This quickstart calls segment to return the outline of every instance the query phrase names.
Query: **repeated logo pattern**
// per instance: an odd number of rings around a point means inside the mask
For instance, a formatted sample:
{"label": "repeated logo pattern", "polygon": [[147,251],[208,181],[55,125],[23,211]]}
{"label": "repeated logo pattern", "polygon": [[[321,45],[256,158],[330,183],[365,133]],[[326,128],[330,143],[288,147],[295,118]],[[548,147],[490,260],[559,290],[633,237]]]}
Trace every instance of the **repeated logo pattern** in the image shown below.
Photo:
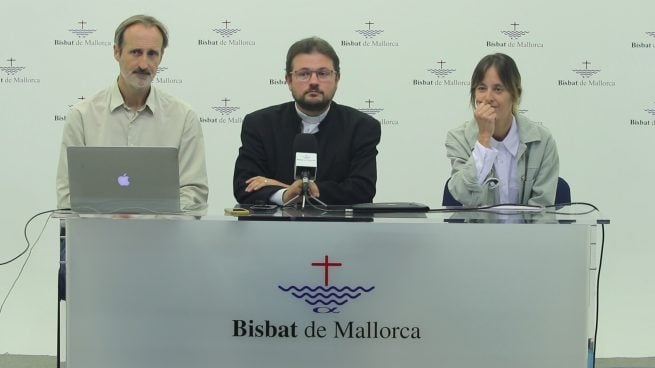
{"label": "repeated logo pattern", "polygon": [[511,39],[514,40],[518,39],[530,33],[529,31],[521,31],[516,29],[519,24],[515,22],[513,24],[512,22],[513,29],[511,30],[505,30],[501,31],[501,33],[507,36]]}
{"label": "repeated logo pattern", "polygon": [[447,63],[442,60],[441,60],[437,63],[441,65],[440,66],[439,69],[431,68],[426,70],[440,78],[444,78],[446,77],[455,71],[457,70],[455,69],[445,69],[444,70],[443,65]]}
{"label": "repeated logo pattern", "polygon": [[215,32],[219,34],[224,38],[228,38],[242,30],[240,29],[232,28],[228,28],[229,24],[233,22],[226,20],[225,21],[221,23],[225,24],[225,28],[217,28],[211,29]]}
{"label": "repeated logo pattern", "polygon": [[371,108],[371,104],[375,101],[370,100],[365,101],[368,105],[368,107],[357,109],[362,112],[363,112],[372,116],[384,110],[383,108]]}
{"label": "repeated logo pattern", "polygon": [[586,61],[581,64],[585,65],[585,69],[573,69],[572,71],[584,78],[589,78],[597,74],[602,70],[598,69],[589,69],[589,64],[590,66],[592,62]]}
{"label": "repeated logo pattern", "polygon": [[240,109],[238,108],[240,107],[227,106],[227,104],[230,100],[226,98],[220,101],[224,101],[224,106],[212,106],[212,109],[221,113],[221,115],[228,115]]}
{"label": "repeated logo pattern", "polygon": [[83,20],[77,23],[81,25],[81,27],[79,28],[73,29],[69,29],[68,31],[78,36],[78,38],[86,38],[87,36],[92,34],[98,30],[94,29],[85,29],[84,26],[88,23]]}
{"label": "repeated logo pattern", "polygon": [[655,107],[650,107],[652,108],[648,108],[643,111],[645,111],[651,115],[655,116]]}
{"label": "repeated logo pattern", "polygon": [[11,64],[7,68],[7,66],[0,67],[0,69],[8,75],[12,76],[18,73],[24,69],[26,68],[24,67],[20,67],[12,65],[14,64],[12,63],[17,60],[12,57],[11,58],[6,60]]}
{"label": "repeated logo pattern", "polygon": [[370,21],[364,24],[368,25],[368,29],[363,29],[355,30],[356,33],[358,33],[368,39],[374,38],[375,37],[385,31],[381,30],[371,29],[371,25],[376,24]]}

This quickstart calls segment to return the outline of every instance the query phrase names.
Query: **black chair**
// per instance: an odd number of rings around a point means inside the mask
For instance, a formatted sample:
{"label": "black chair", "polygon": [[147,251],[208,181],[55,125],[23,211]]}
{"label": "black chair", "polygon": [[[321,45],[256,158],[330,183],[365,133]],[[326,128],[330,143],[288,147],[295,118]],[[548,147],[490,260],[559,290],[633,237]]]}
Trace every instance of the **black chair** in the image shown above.
{"label": "black chair", "polygon": [[462,204],[453,197],[448,188],[448,183],[450,179],[451,178],[448,178],[444,186],[442,201],[442,206],[462,206]]}
{"label": "black chair", "polygon": [[[571,193],[569,184],[562,178],[559,176],[556,191],[555,204],[557,205],[569,203],[571,202]],[[453,197],[448,188],[449,177],[444,186],[442,201],[442,206],[462,206],[462,204]]]}
{"label": "black chair", "polygon": [[561,177],[559,177],[558,180],[556,191],[555,204],[557,205],[571,203],[571,193],[569,184]]}

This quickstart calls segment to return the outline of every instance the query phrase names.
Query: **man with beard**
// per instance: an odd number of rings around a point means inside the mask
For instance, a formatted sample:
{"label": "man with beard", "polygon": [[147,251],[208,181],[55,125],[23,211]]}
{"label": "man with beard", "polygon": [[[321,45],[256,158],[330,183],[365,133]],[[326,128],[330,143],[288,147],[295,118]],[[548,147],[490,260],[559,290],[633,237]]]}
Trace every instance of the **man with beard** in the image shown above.
{"label": "man with beard", "polygon": [[[135,15],[123,21],[116,29],[113,50],[114,58],[119,63],[120,72],[117,80],[112,85],[72,108],[67,116],[63,131],[59,163],[56,181],[58,208],[70,208],[70,198],[67,156],[67,146],[157,146],[174,147],[178,149],[180,194],[180,211],[195,215],[205,214],[207,210],[208,186],[203,135],[197,114],[186,104],[151,85],[168,43],[168,35],[165,26],[157,19],[144,15]],[[65,228],[61,227],[60,245],[59,300],[65,300],[65,240]]]}
{"label": "man with beard", "polygon": [[270,203],[281,205],[300,200],[302,195],[302,180],[294,178],[295,151],[293,146],[296,135],[300,133],[313,134],[318,147],[316,180],[310,182],[308,187],[309,195],[328,205],[340,205],[372,202],[376,191],[377,170],[376,165],[377,148],[381,135],[380,123],[373,117],[347,106],[337,104],[333,99],[340,77],[339,57],[329,43],[317,37],[311,37],[295,42],[287,52],[285,79],[294,101],[261,109],[245,116],[242,124],[240,149],[235,165],[233,184],[234,195],[238,203],[247,204]]}
{"label": "man with beard", "polygon": [[120,72],[117,79],[112,85],[72,108],[67,117],[63,132],[57,180],[58,208],[69,208],[70,204],[67,158],[67,146],[159,146],[174,147],[178,149],[180,180],[180,205],[182,211],[197,214],[205,214],[207,207],[208,190],[203,135],[197,114],[186,104],[151,85],[168,43],[168,35],[165,26],[157,19],[144,15],[135,15],[122,22],[116,30],[113,50],[114,58],[119,63]]}

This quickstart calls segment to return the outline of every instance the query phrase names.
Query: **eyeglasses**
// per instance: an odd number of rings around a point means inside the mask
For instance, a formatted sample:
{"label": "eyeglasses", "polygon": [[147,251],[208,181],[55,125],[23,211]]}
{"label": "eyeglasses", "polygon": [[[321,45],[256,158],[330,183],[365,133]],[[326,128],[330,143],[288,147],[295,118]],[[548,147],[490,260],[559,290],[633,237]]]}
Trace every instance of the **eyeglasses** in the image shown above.
{"label": "eyeglasses", "polygon": [[332,75],[338,73],[334,70],[331,70],[326,68],[322,68],[317,70],[303,69],[290,72],[294,74],[297,79],[302,82],[310,81],[312,74],[315,73],[319,81],[327,81],[331,79]]}

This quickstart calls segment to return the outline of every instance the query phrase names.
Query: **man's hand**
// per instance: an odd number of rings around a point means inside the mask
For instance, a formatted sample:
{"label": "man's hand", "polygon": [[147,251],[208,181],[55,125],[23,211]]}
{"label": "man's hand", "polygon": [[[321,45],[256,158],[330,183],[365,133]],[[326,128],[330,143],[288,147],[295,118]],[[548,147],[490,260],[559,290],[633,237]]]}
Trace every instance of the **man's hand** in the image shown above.
{"label": "man's hand", "polygon": [[[290,186],[288,186],[283,195],[283,201],[285,204],[295,197],[296,199],[294,203],[301,200],[302,192],[302,180],[295,180]],[[313,197],[318,198],[320,194],[318,187],[315,182],[309,181],[308,189],[309,193],[308,194]]]}
{"label": "man's hand", "polygon": [[258,190],[265,186],[273,185],[283,187],[289,187],[289,185],[285,184],[274,179],[270,179],[262,176],[256,176],[246,180],[247,186],[245,189],[246,192],[253,192]]}

